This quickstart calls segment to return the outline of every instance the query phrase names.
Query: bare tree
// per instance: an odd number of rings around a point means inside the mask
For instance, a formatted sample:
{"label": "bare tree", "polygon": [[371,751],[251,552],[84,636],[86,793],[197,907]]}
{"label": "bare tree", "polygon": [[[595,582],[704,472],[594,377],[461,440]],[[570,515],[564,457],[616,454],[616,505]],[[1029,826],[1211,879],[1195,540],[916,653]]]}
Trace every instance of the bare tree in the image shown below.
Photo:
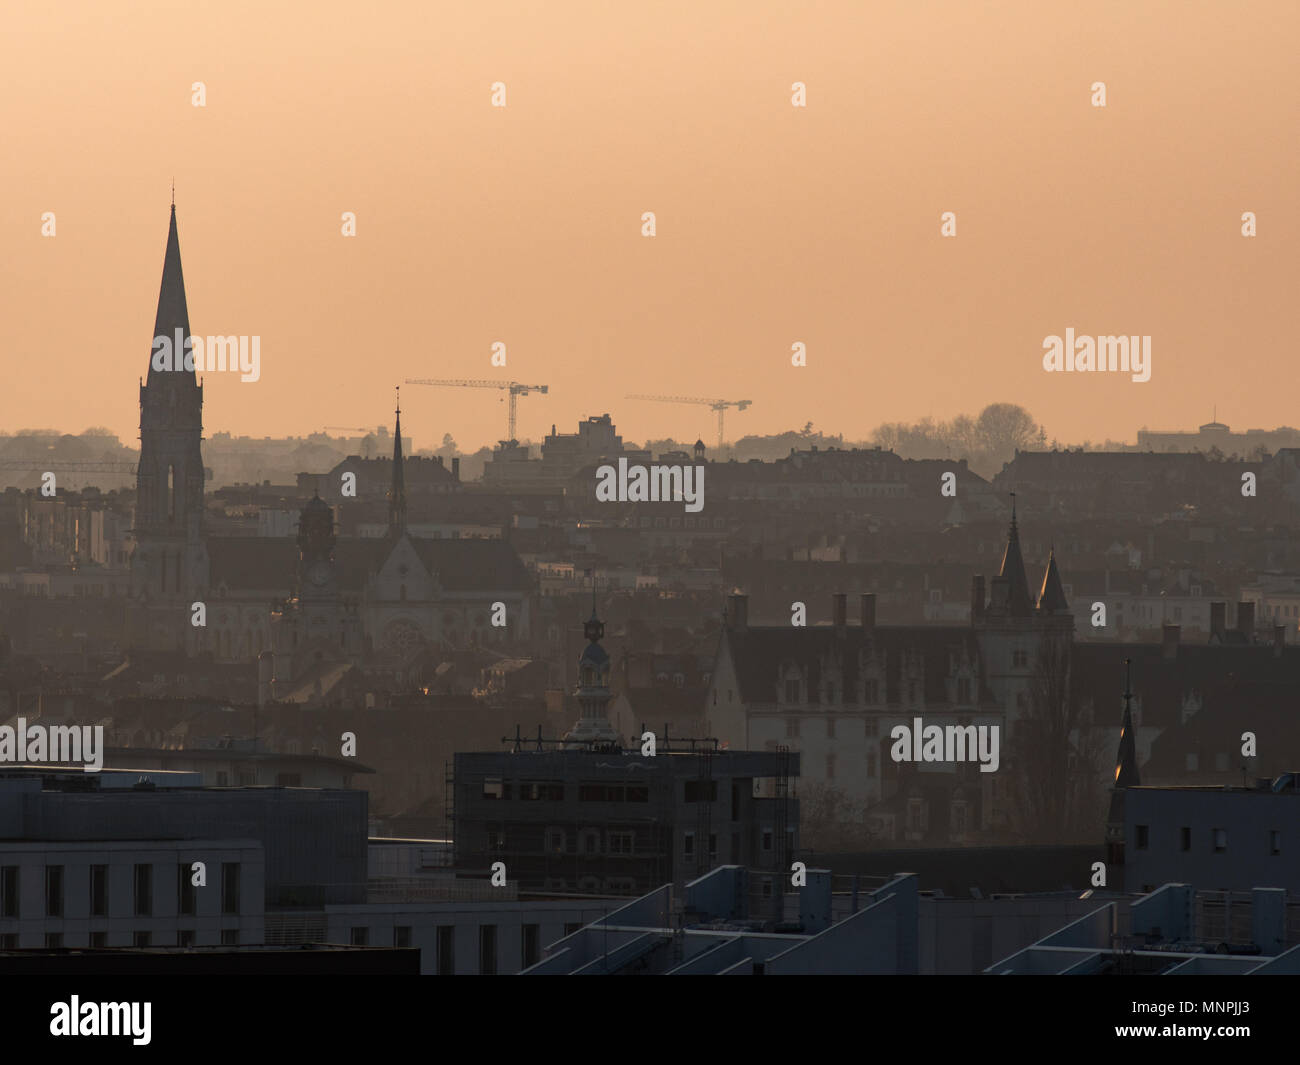
{"label": "bare tree", "polygon": [[1071,641],[1068,634],[1049,634],[1042,639],[1031,682],[1026,712],[1012,722],[1007,769],[1011,795],[1010,824],[1014,833],[1027,842],[1061,842],[1099,838],[1101,739],[1089,713],[1072,694],[1070,680]]}
{"label": "bare tree", "polygon": [[826,783],[803,782],[799,788],[800,840],[802,849],[817,852],[841,852],[863,850],[866,838],[865,826],[862,821],[862,804],[852,801],[843,790]]}

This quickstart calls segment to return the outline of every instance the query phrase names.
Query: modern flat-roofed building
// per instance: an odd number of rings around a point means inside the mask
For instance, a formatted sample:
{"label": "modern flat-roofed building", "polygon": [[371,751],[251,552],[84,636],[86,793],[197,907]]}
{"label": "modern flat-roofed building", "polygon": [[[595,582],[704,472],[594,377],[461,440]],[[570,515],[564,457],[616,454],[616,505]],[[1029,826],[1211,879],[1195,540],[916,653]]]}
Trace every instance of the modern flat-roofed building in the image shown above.
{"label": "modern flat-roofed building", "polygon": [[653,757],[611,746],[582,749],[456,754],[454,776],[455,867],[487,876],[494,862],[505,862],[507,878],[527,890],[641,894],[669,882],[680,884],[724,863],[788,873],[789,859],[797,847],[798,800],[790,794],[789,780],[798,775],[798,755],[787,751],[758,752],[697,750],[666,750],[661,744]]}

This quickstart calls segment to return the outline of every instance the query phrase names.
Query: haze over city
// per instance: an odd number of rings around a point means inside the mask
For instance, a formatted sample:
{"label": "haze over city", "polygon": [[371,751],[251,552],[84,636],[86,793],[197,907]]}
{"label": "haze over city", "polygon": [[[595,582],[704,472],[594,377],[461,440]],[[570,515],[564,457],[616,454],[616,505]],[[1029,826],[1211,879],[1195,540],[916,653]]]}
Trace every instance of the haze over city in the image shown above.
{"label": "haze over city", "polygon": [[[1000,400],[1021,403],[1060,441],[1133,440],[1137,427],[1190,428],[1213,414],[1239,428],[1295,422],[1288,392],[1259,386],[1289,374],[1296,320],[1289,268],[1297,241],[1300,94],[1275,88],[1293,62],[1300,8],[1257,4],[1245,18],[1218,7],[1173,4],[838,4],[786,11],[740,3],[658,5],[652,14],[598,4],[385,7],[385,17],[358,21],[351,6],[325,2],[306,17],[246,2],[188,9],[153,3],[114,13],[90,3],[11,9],[0,51],[0,95],[8,100],[0,239],[0,347],[7,355],[0,424],[76,431],[102,424],[133,444],[140,417],[132,381],[145,371],[173,178],[194,331],[262,337],[261,380],[207,374],[207,432],[306,434],[327,425],[372,426],[390,419],[393,386],[408,377],[507,378],[551,387],[520,400],[519,437],[532,439],[608,409],[627,439],[714,437],[708,408],[624,401],[627,392],[753,399],[728,421],[728,438],[804,425],[856,441],[884,420],[948,419]],[[469,450],[503,437],[506,408],[496,392],[405,390],[406,424],[420,446],[436,446],[447,431]],[[1152,336],[1152,379],[1043,372],[1043,338],[1066,332]],[[1089,107],[1090,85],[1106,82],[1107,107]],[[789,106],[793,82],[807,84],[807,108]],[[940,237],[941,212],[956,213],[956,238]],[[507,85],[507,107],[488,106],[493,82]],[[489,365],[492,342],[507,344],[506,368]],[[356,238],[341,237],[342,212],[356,213]],[[1240,216],[1257,215],[1258,237],[1243,239]],[[808,366],[790,366],[793,343],[807,344]],[[656,237],[640,235],[644,211],[656,212]],[[57,236],[41,236],[43,212],[56,214]],[[191,105],[195,81],[206,86],[205,107]]]}

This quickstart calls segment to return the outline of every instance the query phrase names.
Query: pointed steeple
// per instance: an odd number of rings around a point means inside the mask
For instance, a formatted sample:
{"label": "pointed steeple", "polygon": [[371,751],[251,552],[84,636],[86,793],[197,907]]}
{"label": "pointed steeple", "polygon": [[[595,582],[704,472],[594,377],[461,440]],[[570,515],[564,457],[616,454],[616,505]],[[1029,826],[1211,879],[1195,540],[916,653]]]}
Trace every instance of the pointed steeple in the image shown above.
{"label": "pointed steeple", "polygon": [[1126,659],[1126,674],[1124,698],[1124,711],[1115,772],[1115,788],[1135,787],[1140,785],[1136,756],[1136,746],[1131,708],[1132,693],[1131,688],[1131,659]]}
{"label": "pointed steeple", "polygon": [[1020,547],[1015,505],[1015,493],[1012,492],[1012,511],[1007,544],[998,577],[1005,579],[1007,588],[1007,603],[1008,613],[1012,616],[1030,616],[1033,606],[1028,588],[1023,559]]}
{"label": "pointed steeple", "polygon": [[389,495],[389,535],[394,538],[402,536],[406,531],[406,502],[400,420],[400,387],[396,409],[396,419],[394,440],[392,477]]}
{"label": "pointed steeple", "polygon": [[[175,204],[172,202],[169,229],[155,322],[148,377],[150,383],[160,379],[197,386],[196,371],[175,370],[161,371],[155,367],[153,353],[160,349],[156,338],[167,337],[173,356],[183,361],[186,350],[185,344],[191,336],[179,243]],[[179,335],[181,348],[175,347]]]}
{"label": "pointed steeple", "polygon": [[1048,614],[1069,614],[1069,606],[1065,596],[1055,558],[1053,546],[1049,554],[1049,559],[1037,602],[1038,612]]}

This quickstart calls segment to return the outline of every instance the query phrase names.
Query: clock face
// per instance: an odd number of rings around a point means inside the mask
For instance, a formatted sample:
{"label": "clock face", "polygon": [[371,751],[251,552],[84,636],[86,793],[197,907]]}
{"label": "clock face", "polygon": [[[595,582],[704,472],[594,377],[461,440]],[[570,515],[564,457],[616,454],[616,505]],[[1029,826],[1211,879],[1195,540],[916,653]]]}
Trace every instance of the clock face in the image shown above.
{"label": "clock face", "polygon": [[308,573],[308,578],[313,586],[320,587],[326,584],[329,579],[329,572],[328,567],[320,564],[316,564],[311,567]]}

